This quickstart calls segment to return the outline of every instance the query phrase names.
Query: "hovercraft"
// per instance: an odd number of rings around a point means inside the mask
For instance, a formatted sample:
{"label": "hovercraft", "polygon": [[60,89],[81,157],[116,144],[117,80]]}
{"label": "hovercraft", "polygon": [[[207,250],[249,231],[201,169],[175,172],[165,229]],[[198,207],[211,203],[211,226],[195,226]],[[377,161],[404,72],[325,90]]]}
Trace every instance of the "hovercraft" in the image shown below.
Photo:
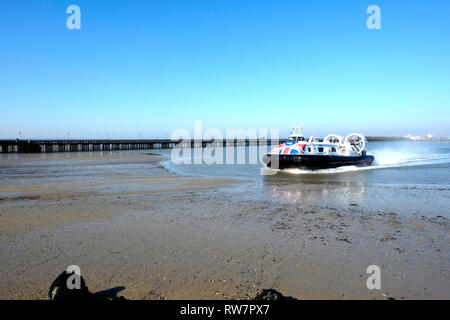
{"label": "hovercraft", "polygon": [[315,170],[320,169],[335,168],[343,166],[367,166],[371,165],[375,158],[371,155],[367,155],[367,140],[362,134],[354,133],[348,135],[345,139],[339,135],[331,134],[327,136],[321,142],[312,135],[307,141],[301,132],[302,127],[295,127],[286,142],[279,145],[270,152],[264,156],[263,161],[270,169],[285,169],[294,168]]}

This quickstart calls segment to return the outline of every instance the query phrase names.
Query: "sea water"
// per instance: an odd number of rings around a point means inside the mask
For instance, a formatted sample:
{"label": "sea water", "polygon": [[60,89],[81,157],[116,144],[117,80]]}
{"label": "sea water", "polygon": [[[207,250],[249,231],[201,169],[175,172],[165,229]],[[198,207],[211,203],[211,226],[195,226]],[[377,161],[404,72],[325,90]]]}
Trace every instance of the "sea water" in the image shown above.
{"label": "sea water", "polygon": [[[163,167],[175,174],[217,178],[233,178],[244,182],[220,189],[220,192],[232,192],[237,201],[245,201],[257,204],[268,200],[283,204],[305,203],[321,207],[340,209],[344,211],[357,208],[384,213],[400,213],[408,215],[442,216],[449,217],[450,193],[450,142],[379,142],[368,144],[368,153],[374,155],[376,161],[370,166],[361,168],[352,166],[311,171],[296,169],[274,171],[266,168],[259,159],[270,147],[261,150],[257,147],[228,147],[215,150],[223,157],[222,164],[210,164],[211,149],[206,148],[182,154],[187,163],[177,164],[174,160],[180,157],[179,150],[142,150],[136,151],[59,153],[34,155],[20,154],[0,154],[0,180],[4,186],[29,187],[34,186],[38,189],[42,183],[66,183],[70,177],[70,183],[99,183],[103,179],[126,176],[144,177],[153,175],[155,163],[152,157],[148,157],[148,164],[144,155],[151,153],[161,154],[167,159],[162,162]],[[137,163],[115,159],[119,154],[141,153],[144,157]],[[234,154],[232,159],[226,159],[230,154]],[[96,158],[102,161],[95,165]],[[194,161],[190,156],[198,157]],[[191,164],[198,161],[202,164]]]}
{"label": "sea water", "polygon": [[[319,203],[329,207],[345,207],[350,204],[357,205],[376,211],[395,211],[409,214],[440,215],[449,217],[450,193],[450,142],[368,142],[368,153],[375,157],[374,163],[367,167],[348,166],[332,169],[313,170],[291,169],[267,172],[263,162],[249,163],[251,153],[260,152],[257,147],[234,147],[235,161],[239,152],[244,153],[247,164],[225,164],[226,159],[222,160],[223,164],[192,164],[189,153],[184,155],[187,163],[178,164],[171,160],[175,151],[169,150],[158,151],[169,159],[163,163],[165,167],[179,174],[234,178],[253,181],[256,183],[241,187],[243,193],[248,193],[253,200],[258,195],[286,198],[286,201],[307,201]],[[224,149],[223,158],[228,153]]]}

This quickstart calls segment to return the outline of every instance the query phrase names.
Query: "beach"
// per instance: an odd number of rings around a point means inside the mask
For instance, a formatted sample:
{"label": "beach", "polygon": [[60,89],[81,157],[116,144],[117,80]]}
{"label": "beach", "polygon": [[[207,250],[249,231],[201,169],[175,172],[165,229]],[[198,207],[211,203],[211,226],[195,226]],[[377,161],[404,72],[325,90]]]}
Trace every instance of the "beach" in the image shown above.
{"label": "beach", "polygon": [[[361,181],[360,172],[354,173],[356,179],[280,179],[278,175],[249,180],[245,177],[191,174],[174,170],[167,164],[168,155],[145,152],[92,152],[88,153],[22,154],[2,155],[0,165],[0,299],[47,299],[48,290],[53,279],[70,265],[78,265],[91,292],[117,288],[124,297],[131,299],[249,299],[263,288],[274,288],[287,296],[300,299],[450,299],[449,273],[448,203],[450,192],[447,186],[423,184],[419,187],[388,185],[381,190],[378,182]],[[381,270],[381,290],[368,290],[366,268],[377,264]]]}

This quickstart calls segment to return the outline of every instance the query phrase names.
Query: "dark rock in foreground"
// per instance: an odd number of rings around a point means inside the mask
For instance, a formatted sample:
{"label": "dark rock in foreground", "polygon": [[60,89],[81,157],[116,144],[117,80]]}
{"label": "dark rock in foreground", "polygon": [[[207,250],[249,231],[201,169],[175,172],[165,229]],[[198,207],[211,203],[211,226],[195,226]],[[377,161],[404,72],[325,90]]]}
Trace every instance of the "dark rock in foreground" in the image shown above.
{"label": "dark rock in foreground", "polygon": [[256,295],[254,299],[255,300],[291,300],[287,297],[286,297],[277,291],[273,289],[264,289]]}
{"label": "dark rock in foreground", "polygon": [[116,296],[117,292],[123,290],[123,287],[114,288],[103,291],[96,293],[91,293],[85,283],[85,281],[81,275],[80,278],[80,289],[68,289],[67,284],[68,278],[74,274],[64,271],[54,280],[49,289],[48,296],[50,300],[58,301],[79,300],[91,301],[114,300],[125,300],[125,298]]}
{"label": "dark rock in foreground", "polygon": [[[80,274],[80,288],[69,289],[67,284],[70,277],[74,275],[74,273],[68,273],[64,271],[54,280],[50,287],[48,294],[49,300],[60,301],[77,300],[92,301],[115,300],[126,300],[123,296],[117,297],[117,292],[118,292],[124,289],[124,287],[117,287],[95,293],[91,293],[86,285],[84,278]],[[264,289],[256,295],[253,300],[295,300],[294,298],[285,296],[274,289]]]}

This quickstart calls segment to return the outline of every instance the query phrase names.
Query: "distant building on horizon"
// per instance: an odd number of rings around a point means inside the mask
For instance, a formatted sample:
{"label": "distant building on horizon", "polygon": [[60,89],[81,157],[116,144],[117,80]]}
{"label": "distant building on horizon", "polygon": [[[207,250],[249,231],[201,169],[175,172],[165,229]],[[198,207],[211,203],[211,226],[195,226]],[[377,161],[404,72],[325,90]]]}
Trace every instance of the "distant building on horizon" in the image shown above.
{"label": "distant building on horizon", "polygon": [[450,140],[450,139],[443,135],[437,135],[439,134],[434,135],[429,133],[425,136],[414,136],[410,134],[408,134],[405,136],[404,137],[412,141],[445,141]]}

